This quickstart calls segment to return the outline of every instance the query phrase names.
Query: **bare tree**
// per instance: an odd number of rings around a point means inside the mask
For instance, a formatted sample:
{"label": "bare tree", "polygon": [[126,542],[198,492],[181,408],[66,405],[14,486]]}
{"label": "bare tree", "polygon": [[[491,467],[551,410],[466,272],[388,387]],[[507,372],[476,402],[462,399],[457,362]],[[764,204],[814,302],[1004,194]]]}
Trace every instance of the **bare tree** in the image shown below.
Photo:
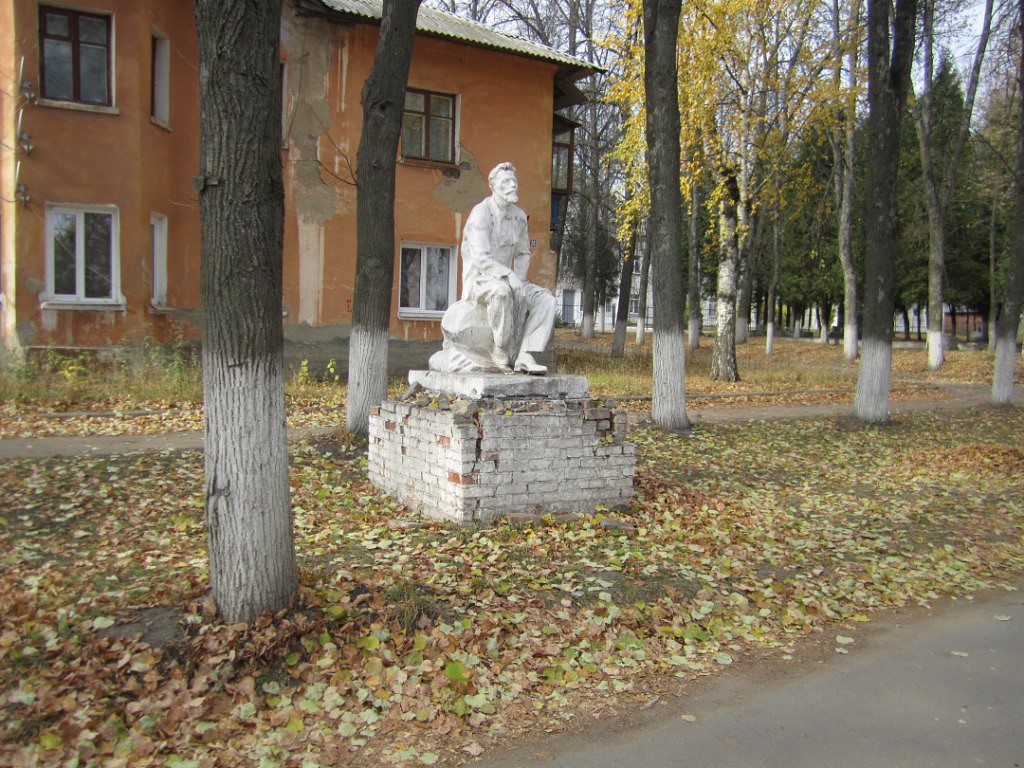
{"label": "bare tree", "polygon": [[281,19],[281,0],[257,3],[234,0],[196,0],[195,7],[199,55],[201,168],[198,183],[201,221],[203,334],[202,357],[205,422],[206,517],[211,591],[222,617],[229,622],[247,622],[266,612],[287,608],[298,586],[289,491],[284,386],[282,308],[283,193],[280,154],[279,38]]}
{"label": "bare tree", "polygon": [[654,329],[652,419],[664,428],[688,429],[690,425],[686,412],[685,397],[685,331],[683,322],[684,300],[681,247],[680,134],[676,48],[682,0],[643,0],[645,58],[645,101],[647,109],[648,160],[651,196],[651,255],[654,272]]}
{"label": "bare tree", "polygon": [[900,128],[911,76],[915,30],[916,0],[895,0],[895,15],[890,17],[890,0],[868,0],[868,141],[871,148],[867,163],[867,184],[864,339],[854,404],[854,415],[861,420],[876,423],[888,421],[892,363],[892,342],[896,248],[897,174],[900,151]]}
{"label": "bare tree", "polygon": [[384,0],[381,15],[380,33],[372,70],[362,89],[363,122],[357,158],[357,262],[350,343],[347,424],[349,431],[365,435],[368,431],[369,409],[386,398],[389,328],[395,255],[394,230],[395,165],[403,113],[405,91],[420,0]]}

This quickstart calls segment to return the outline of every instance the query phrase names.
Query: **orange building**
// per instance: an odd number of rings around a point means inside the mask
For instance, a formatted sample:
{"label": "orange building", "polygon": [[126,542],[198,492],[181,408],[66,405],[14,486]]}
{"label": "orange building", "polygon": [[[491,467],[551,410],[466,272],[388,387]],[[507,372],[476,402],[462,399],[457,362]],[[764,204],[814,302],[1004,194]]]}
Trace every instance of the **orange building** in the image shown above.
{"label": "orange building", "polygon": [[[81,8],[29,0],[16,0],[0,5],[0,340],[7,351],[47,347],[78,350],[116,350],[145,339],[198,338],[201,326],[198,198],[191,179],[198,173],[198,56],[191,4],[178,0],[92,0]],[[392,288],[391,338],[417,362],[438,346],[443,309],[459,295],[457,249],[465,216],[489,192],[485,176],[496,163],[509,160],[519,168],[520,206],[530,214],[531,280],[554,290],[557,258],[551,246],[552,222],[572,180],[563,172],[571,155],[571,126],[556,111],[582,100],[573,82],[595,71],[587,62],[439,11],[421,7],[410,70],[396,185],[395,279]],[[286,0],[282,20],[282,157],[286,200],[284,264],[285,335],[289,345],[311,353],[320,345],[335,355],[349,334],[356,254],[354,167],[362,122],[360,91],[371,68],[378,35],[380,2],[365,0]]]}

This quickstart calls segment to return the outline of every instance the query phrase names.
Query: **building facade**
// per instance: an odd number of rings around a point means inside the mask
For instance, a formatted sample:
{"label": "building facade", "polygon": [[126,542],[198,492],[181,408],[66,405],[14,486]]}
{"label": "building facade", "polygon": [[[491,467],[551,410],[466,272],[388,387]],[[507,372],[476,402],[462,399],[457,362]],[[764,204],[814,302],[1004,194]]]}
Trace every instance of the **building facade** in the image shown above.
{"label": "building facade", "polygon": [[[75,350],[111,350],[144,340],[199,339],[201,326],[198,194],[192,184],[199,162],[198,54],[191,4],[175,0],[91,0],[86,7],[17,0],[0,7],[0,190],[0,339],[7,351],[52,347]],[[551,230],[566,191],[565,151],[572,138],[557,110],[582,99],[573,83],[594,71],[586,62],[438,11],[421,8],[411,63],[396,180],[396,246],[390,331],[393,341],[422,348],[422,360],[440,339],[440,317],[459,292],[458,246],[465,215],[488,193],[487,172],[500,161],[512,161],[519,170],[521,205],[530,215],[531,280],[554,290],[557,265]],[[356,255],[356,155],[362,125],[361,88],[371,69],[378,36],[380,3],[367,0],[285,0],[281,32],[281,155],[285,182],[284,327],[288,342],[310,348],[347,339],[351,321]]]}

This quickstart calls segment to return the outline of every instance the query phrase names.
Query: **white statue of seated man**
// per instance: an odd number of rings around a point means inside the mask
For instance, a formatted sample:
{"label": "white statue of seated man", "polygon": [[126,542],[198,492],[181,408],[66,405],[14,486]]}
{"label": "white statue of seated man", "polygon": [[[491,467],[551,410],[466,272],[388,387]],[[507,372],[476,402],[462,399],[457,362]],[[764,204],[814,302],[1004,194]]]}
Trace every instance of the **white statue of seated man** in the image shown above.
{"label": "white statue of seated man", "polygon": [[463,266],[462,298],[448,309],[442,319],[443,349],[430,358],[430,370],[450,372],[491,371],[515,371],[541,375],[548,369],[536,362],[532,353],[542,352],[550,341],[555,315],[555,300],[551,292],[528,281],[526,276],[531,257],[526,213],[515,204],[518,200],[518,183],[514,166],[508,162],[497,165],[488,175],[492,194],[474,207],[466,220],[461,247]]}

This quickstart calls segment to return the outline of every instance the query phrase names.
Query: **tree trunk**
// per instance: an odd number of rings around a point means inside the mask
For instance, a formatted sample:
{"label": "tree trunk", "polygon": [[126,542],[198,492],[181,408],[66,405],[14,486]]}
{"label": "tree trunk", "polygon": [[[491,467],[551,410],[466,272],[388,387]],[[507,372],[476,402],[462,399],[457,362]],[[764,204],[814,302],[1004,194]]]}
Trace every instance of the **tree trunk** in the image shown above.
{"label": "tree trunk", "polygon": [[992,207],[989,225],[989,282],[988,351],[995,352],[996,340],[998,334],[997,325],[999,298],[996,285],[998,252],[997,240],[998,206],[1000,194],[1000,183],[993,184],[992,197]]}
{"label": "tree trunk", "polygon": [[283,192],[280,153],[279,33],[281,21],[281,0],[258,3],[197,0],[195,9],[200,67],[200,133],[201,299],[203,310],[202,364],[205,423],[205,507],[211,593],[224,621],[248,623],[264,613],[286,609],[297,590],[298,582],[289,491],[284,385],[282,310]]}
{"label": "tree trunk", "polygon": [[[1005,298],[1002,314],[998,322],[996,348],[991,399],[994,404],[1009,404],[1013,402],[1014,379],[1016,356],[1016,336],[1024,302],[1024,110],[1017,108],[1017,132],[1014,195],[1014,213],[1012,249],[1007,267],[1005,286]],[[1017,42],[1017,104],[1024,98],[1024,23],[1024,0],[1018,0],[1016,33],[1020,38]]]}
{"label": "tree trunk", "polygon": [[652,418],[661,428],[688,429],[690,425],[685,406],[685,330],[683,326],[684,291],[680,251],[682,204],[679,182],[680,164],[678,85],[676,50],[681,6],[681,0],[644,0],[645,80],[647,116],[648,163],[651,195],[651,254],[654,271],[654,329]]}
{"label": "tree trunk", "polygon": [[652,246],[649,236],[646,253],[642,258],[640,280],[640,285],[638,291],[639,300],[637,326],[635,341],[638,346],[644,344],[648,310],[648,293]]}
{"label": "tree trunk", "polygon": [[766,331],[766,355],[770,356],[773,352],[775,329],[775,313],[776,295],[781,266],[780,234],[779,227],[779,209],[776,203],[773,214],[772,233],[773,268],[768,290],[768,296],[766,302],[766,317],[768,321]]}
{"label": "tree trunk", "polygon": [[584,266],[581,295],[582,299],[582,311],[581,334],[582,338],[594,338],[596,327],[596,271],[595,273],[597,228],[596,209],[593,209],[589,218],[585,241]]}
{"label": "tree trunk", "polygon": [[944,362],[944,284],[946,252],[945,223],[959,165],[969,134],[976,92],[991,26],[993,0],[985,0],[981,31],[966,89],[963,112],[957,138],[944,168],[943,178],[939,178],[933,154],[932,121],[933,56],[935,24],[935,0],[924,0],[922,58],[924,69],[922,80],[923,91],[913,112],[918,134],[925,191],[925,203],[929,222],[928,317],[928,366],[930,370],[939,370]]}
{"label": "tree trunk", "polygon": [[[839,215],[838,228],[838,245],[844,284],[844,313],[843,336],[844,358],[848,363],[854,361],[858,355],[858,330],[857,312],[858,306],[857,275],[852,246],[852,235],[855,159],[856,113],[855,103],[851,98],[845,106],[833,136],[834,174],[834,183]],[[855,93],[857,85],[858,48],[848,42],[847,69],[848,86],[851,93]],[[847,34],[853,34],[858,26],[860,4],[858,0],[852,0],[847,20]],[[833,5],[833,33],[838,46],[841,42],[839,8],[836,1]],[[837,57],[834,73],[834,83],[838,89],[841,80],[840,61]]]}
{"label": "tree trunk", "polygon": [[689,240],[688,285],[687,305],[688,309],[687,329],[688,333],[688,350],[693,351],[698,350],[702,328],[701,289],[701,255],[700,210],[702,203],[701,188],[699,182],[691,185],[691,200],[688,225]]}
{"label": "tree trunk", "polygon": [[753,280],[760,250],[761,237],[764,220],[763,205],[755,212],[753,222],[749,232],[745,239],[746,246],[742,255],[743,261],[743,268],[739,280],[739,287],[736,312],[736,344],[746,344],[749,337],[749,327],[753,289]]}
{"label": "tree trunk", "polygon": [[387,384],[389,328],[395,255],[394,206],[396,157],[404,106],[405,91],[420,0],[384,0],[379,38],[371,72],[362,89],[363,122],[357,157],[357,262],[350,343],[347,424],[349,431],[364,435],[368,432],[369,409],[386,398]]}
{"label": "tree trunk", "polygon": [[637,250],[637,242],[638,234],[637,229],[634,225],[631,233],[627,256],[623,261],[620,276],[619,294],[613,340],[611,351],[611,357],[620,358],[624,356],[626,332],[627,330],[631,292],[632,277]]}
{"label": "tree trunk", "polygon": [[[583,315],[581,333],[582,338],[593,338],[595,334],[596,314],[598,310],[598,245],[599,237],[598,230],[601,219],[600,163],[598,145],[598,122],[597,99],[591,99],[586,106],[588,140],[584,148],[589,156],[586,162],[589,178],[588,185],[590,192],[588,201],[591,209],[585,241],[584,264],[582,286],[582,305]],[[602,330],[603,332],[604,312],[602,308]]]}
{"label": "tree trunk", "polygon": [[734,172],[727,168],[722,170],[725,189],[722,198],[720,211],[721,240],[717,292],[717,321],[716,338],[712,354],[710,376],[712,380],[735,382],[739,380],[735,346],[736,342],[736,296],[739,264],[737,207],[739,203],[739,190]]}
{"label": "tree trunk", "polygon": [[890,48],[889,2],[882,0],[868,0],[868,144],[872,149],[868,156],[866,228],[864,337],[853,412],[859,420],[871,423],[888,422],[892,363],[892,338],[895,282],[894,269],[896,250],[897,171],[899,162],[901,120],[909,87],[914,45],[916,0],[896,0],[892,44]]}

